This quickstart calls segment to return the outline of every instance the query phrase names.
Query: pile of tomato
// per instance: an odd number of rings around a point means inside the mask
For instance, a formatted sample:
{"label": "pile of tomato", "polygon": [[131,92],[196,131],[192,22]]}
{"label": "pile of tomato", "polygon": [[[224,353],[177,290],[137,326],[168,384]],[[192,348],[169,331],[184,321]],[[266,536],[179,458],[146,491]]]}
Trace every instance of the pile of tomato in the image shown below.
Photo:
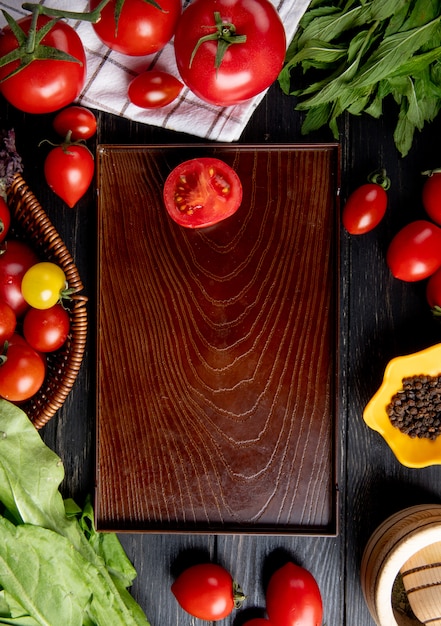
{"label": "pile of tomato", "polygon": [[[243,626],[321,626],[323,617],[323,604],[320,590],[314,576],[307,570],[289,560],[272,574],[265,592],[267,617],[257,617],[245,622]],[[206,621],[217,621],[226,618],[236,609],[240,608],[246,597],[231,575],[223,566],[213,563],[201,563],[190,567],[182,572],[172,585],[172,591],[181,607],[192,616]]]}
{"label": "pile of tomato", "polygon": [[[429,219],[418,219],[410,222],[397,232],[389,244],[386,255],[386,262],[393,276],[398,279],[408,282],[415,282],[428,279],[426,290],[426,297],[429,305],[437,315],[441,314],[441,171],[435,170],[425,173],[427,177],[422,188],[422,205]],[[387,204],[387,185],[370,182],[359,187],[350,194],[343,209],[342,217],[343,225],[350,234],[359,235],[369,232],[379,224],[385,215]]]}
{"label": "pile of tomato", "polygon": [[[146,56],[158,52],[173,38],[177,66],[181,80],[166,71],[148,70],[135,77],[127,92],[131,102],[142,108],[157,108],[170,103],[179,95],[184,83],[192,92],[205,101],[221,106],[233,105],[251,98],[271,85],[277,78],[283,65],[286,49],[286,38],[284,28],[277,11],[269,0],[195,0],[183,12],[181,0],[109,0],[103,5],[102,0],[90,0],[87,18],[99,39],[111,49],[130,56]],[[27,15],[16,23],[23,33],[19,41],[15,33],[18,27],[5,26],[0,43],[0,58],[14,53],[14,60],[0,67],[1,91],[7,100],[21,110],[31,113],[46,113],[58,110],[74,101],[80,93],[86,78],[86,57],[83,45],[76,31],[61,20],[51,20],[49,7],[34,8],[38,13],[37,29],[33,30],[33,15]],[[65,18],[86,19],[84,14],[66,11]]]}
{"label": "pile of tomato", "polygon": [[46,354],[59,350],[64,344],[70,332],[70,317],[62,302],[64,296],[68,297],[66,277],[62,269],[55,263],[40,260],[35,253],[25,242],[12,238],[7,238],[10,224],[10,215],[8,207],[4,199],[0,197],[0,397],[18,403],[28,400],[38,392],[46,377]]}

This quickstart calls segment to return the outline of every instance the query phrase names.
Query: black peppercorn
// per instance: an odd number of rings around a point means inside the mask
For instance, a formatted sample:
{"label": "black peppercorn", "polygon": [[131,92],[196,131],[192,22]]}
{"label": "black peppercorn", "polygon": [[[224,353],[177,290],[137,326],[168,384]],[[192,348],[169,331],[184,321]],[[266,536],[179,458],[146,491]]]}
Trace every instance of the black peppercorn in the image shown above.
{"label": "black peppercorn", "polygon": [[441,434],[441,376],[418,375],[402,379],[402,388],[392,397],[387,409],[387,413],[392,424],[411,437],[428,438],[434,440]]}

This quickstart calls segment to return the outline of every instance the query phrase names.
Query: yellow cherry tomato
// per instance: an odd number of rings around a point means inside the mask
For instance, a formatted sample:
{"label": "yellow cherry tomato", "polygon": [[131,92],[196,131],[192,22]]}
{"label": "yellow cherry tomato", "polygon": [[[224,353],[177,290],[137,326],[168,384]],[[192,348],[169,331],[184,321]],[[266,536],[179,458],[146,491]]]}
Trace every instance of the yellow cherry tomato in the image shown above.
{"label": "yellow cherry tomato", "polygon": [[51,262],[39,262],[29,268],[23,277],[21,287],[23,297],[30,306],[37,309],[47,309],[53,306],[62,299],[67,287],[65,272],[57,265]]}

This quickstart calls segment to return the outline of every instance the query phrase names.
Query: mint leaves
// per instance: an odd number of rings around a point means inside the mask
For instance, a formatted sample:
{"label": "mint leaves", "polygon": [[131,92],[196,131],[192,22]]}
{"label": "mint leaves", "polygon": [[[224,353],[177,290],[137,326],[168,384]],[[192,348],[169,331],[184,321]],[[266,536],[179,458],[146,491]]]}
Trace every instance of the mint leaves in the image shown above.
{"label": "mint leaves", "polygon": [[298,97],[296,109],[307,111],[301,131],[306,134],[328,124],[337,140],[339,136],[338,120],[343,113],[358,115],[366,113],[376,118],[381,117],[384,98],[393,98],[397,105],[398,117],[394,135],[395,145],[403,157],[408,153],[412,145],[414,133],[436,117],[441,107],[441,3],[431,0],[350,0],[337,2],[330,6],[329,0],[313,0],[301,20],[296,34],[287,51],[286,62],[279,76],[279,84],[284,92]]}
{"label": "mint leaves", "polygon": [[137,574],[114,533],[96,533],[91,504],[87,502],[83,512],[71,499],[64,501],[59,491],[59,486],[64,476],[64,469],[60,458],[46,446],[37,431],[22,410],[5,400],[0,400],[0,610],[0,623],[21,626],[57,626],[64,624],[83,626],[119,624],[126,626],[149,626],[146,616],[127,590]]}

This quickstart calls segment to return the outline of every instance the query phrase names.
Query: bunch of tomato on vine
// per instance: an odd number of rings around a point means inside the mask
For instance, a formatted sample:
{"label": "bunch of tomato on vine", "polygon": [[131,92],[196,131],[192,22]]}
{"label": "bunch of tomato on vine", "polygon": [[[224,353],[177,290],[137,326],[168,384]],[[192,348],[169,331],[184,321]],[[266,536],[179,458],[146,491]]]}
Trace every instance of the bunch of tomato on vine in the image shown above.
{"label": "bunch of tomato on vine", "polygon": [[5,200],[0,196],[0,396],[12,402],[20,403],[29,399],[39,391],[46,377],[46,361],[47,355],[62,348],[70,332],[70,315],[62,303],[64,298],[69,298],[69,291],[64,271],[56,263],[40,260],[31,247],[23,241],[8,237],[11,219],[9,209]]}
{"label": "bunch of tomato on vine", "polygon": [[[412,282],[427,280],[426,291],[426,299],[435,316],[441,316],[441,170],[434,169],[423,173],[426,177],[422,188],[421,201],[428,218],[413,220],[398,231],[389,244],[386,255],[386,262],[393,276],[403,281]],[[386,212],[388,202],[387,191],[391,183],[383,169],[370,175],[368,182],[354,190],[349,196],[343,208],[342,218],[343,226],[351,235],[361,235],[370,231],[381,222]]]}

